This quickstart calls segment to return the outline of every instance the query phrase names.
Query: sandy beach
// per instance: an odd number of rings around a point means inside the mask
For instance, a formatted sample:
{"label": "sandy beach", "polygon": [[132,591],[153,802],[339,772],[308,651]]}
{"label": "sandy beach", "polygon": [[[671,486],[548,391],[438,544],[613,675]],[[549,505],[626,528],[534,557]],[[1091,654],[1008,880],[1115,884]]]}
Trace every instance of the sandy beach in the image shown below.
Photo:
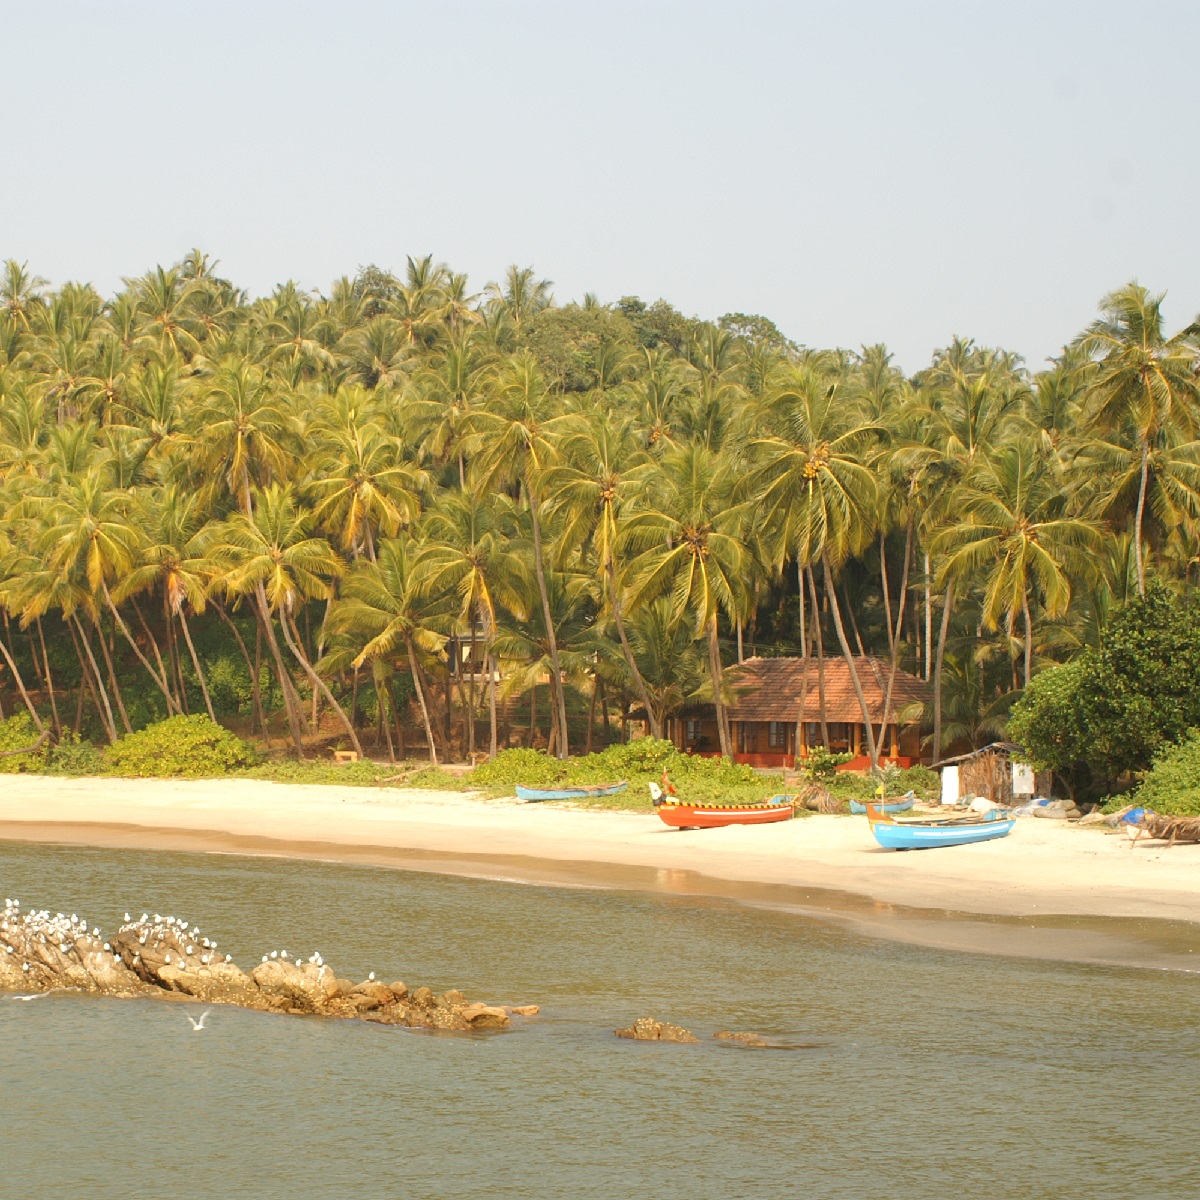
{"label": "sandy beach", "polygon": [[456,792],[280,784],[236,779],[208,781],[76,779],[15,775],[6,777],[0,797],[0,838],[165,849],[193,849],[364,862],[536,882],[581,883],[590,886],[644,886],[766,899],[771,888],[827,890],[884,905],[1009,917],[1088,916],[1200,922],[1200,847],[1130,844],[1124,836],[1044,820],[1023,819],[1007,839],[957,848],[905,854],[878,849],[861,818],[815,816],[782,824],[680,833],[664,826],[654,816],[475,798]]}

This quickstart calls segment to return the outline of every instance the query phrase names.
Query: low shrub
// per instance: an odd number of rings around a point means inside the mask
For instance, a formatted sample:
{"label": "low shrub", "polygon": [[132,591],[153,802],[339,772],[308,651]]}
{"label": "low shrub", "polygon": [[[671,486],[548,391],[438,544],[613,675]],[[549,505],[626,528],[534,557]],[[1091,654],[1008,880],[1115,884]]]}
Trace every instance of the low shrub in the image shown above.
{"label": "low shrub", "polygon": [[78,777],[102,775],[106,771],[103,753],[91,742],[70,731],[65,731],[59,742],[46,755],[44,770],[47,774]]}
{"label": "low shrub", "polygon": [[645,738],[627,744],[611,746],[602,751],[563,762],[531,749],[514,749],[501,752],[496,759],[479,765],[465,779],[466,785],[499,794],[511,794],[517,783],[533,786],[549,786],[557,783],[581,785],[628,780],[627,790],[614,796],[593,798],[584,802],[591,806],[642,810],[652,808],[648,784],[659,781],[665,769],[681,798],[703,803],[721,802],[758,802],[781,790],[781,776],[759,773],[749,766],[732,764],[722,759],[683,754],[669,741]]}
{"label": "low shrub", "polygon": [[911,789],[919,799],[931,800],[940,797],[941,791],[940,775],[928,767],[917,765],[899,771],[894,784],[897,794],[902,795]]}
{"label": "low shrub", "polygon": [[1166,815],[1200,816],[1200,730],[1193,730],[1180,742],[1169,746],[1159,753],[1140,785],[1133,794],[1114,798],[1119,801],[1121,806],[1132,802]]}
{"label": "low shrub", "polygon": [[[39,738],[28,712],[20,712],[0,722],[0,751],[18,750],[33,745]],[[0,773],[16,773],[39,770],[44,762],[42,750],[33,753],[23,754],[10,754],[5,757],[0,757]]]}
{"label": "low shrub", "polygon": [[849,753],[839,753],[831,752],[823,746],[811,747],[804,761],[803,773],[809,779],[815,782],[827,783],[837,776],[837,768],[850,761],[854,756]]}
{"label": "low shrub", "polygon": [[147,777],[219,777],[253,766],[257,760],[253,749],[233,734],[203,715],[173,716],[125,737],[105,751],[105,765],[107,773],[120,776]]}

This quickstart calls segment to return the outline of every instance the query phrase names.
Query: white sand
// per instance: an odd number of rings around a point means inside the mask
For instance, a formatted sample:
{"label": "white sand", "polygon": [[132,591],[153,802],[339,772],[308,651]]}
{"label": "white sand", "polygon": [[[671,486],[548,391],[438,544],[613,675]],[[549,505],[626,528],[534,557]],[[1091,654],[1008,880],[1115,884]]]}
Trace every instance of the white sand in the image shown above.
{"label": "white sand", "polygon": [[[697,892],[693,875],[748,884],[837,889],[885,903],[967,912],[1020,915],[1079,914],[1200,920],[1200,847],[1140,843],[1132,849],[1126,837],[1052,821],[1024,818],[1006,839],[958,848],[905,853],[883,851],[875,845],[864,818],[818,816],[772,825],[679,833],[647,815],[475,799],[453,792],[277,784],[243,780],[201,781],[70,779],[10,775],[0,782],[0,838],[113,845],[203,848],[363,861],[351,848],[432,852],[445,858],[425,864],[433,869],[479,873],[478,864],[492,863],[490,873],[535,878],[536,859],[558,864],[606,864],[615,886],[625,886],[620,868],[653,868],[657,886],[670,888],[675,877]],[[592,883],[605,878],[593,865],[586,874]]]}

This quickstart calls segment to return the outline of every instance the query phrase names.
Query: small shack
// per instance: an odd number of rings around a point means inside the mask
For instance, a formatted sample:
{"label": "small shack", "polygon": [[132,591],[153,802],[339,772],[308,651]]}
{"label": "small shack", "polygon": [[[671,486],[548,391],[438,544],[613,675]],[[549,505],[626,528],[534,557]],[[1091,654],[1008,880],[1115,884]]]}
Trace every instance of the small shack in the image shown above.
{"label": "small shack", "polygon": [[1038,794],[1048,794],[1049,781],[1048,774],[1038,775],[1031,766],[1018,760],[1024,753],[1023,748],[1013,743],[998,741],[972,751],[936,762],[933,767],[941,772],[941,803],[953,806],[968,797],[983,797],[1005,806],[1024,803]]}

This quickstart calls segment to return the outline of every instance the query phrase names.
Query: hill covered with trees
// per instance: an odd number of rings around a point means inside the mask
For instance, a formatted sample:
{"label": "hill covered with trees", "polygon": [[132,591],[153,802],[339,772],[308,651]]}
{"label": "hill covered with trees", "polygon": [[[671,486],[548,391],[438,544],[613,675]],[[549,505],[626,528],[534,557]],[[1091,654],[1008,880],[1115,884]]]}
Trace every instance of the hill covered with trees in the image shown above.
{"label": "hill covered with trees", "polygon": [[1131,283],[1101,300],[1100,314],[1045,372],[1032,373],[1015,353],[956,338],[912,378],[896,369],[885,346],[819,350],[791,342],[764,316],[689,319],[664,301],[555,304],[549,282],[522,268],[473,295],[465,277],[430,259],[410,260],[402,277],[370,266],[315,296],[290,283],[252,300],[197,251],[181,263],[133,278],[112,298],[73,282],[54,290],[22,264],[7,262],[0,291],[0,590],[4,707],[24,705],[39,728],[111,741],[158,718],[191,711],[302,747],[320,730],[359,747],[369,736],[396,755],[415,736],[448,758],[522,739],[562,753],[609,738],[614,718],[644,709],[655,732],[690,699],[724,700],[723,666],[751,652],[851,657],[864,652],[933,680],[935,699],[924,719],[930,749],[975,744],[1001,731],[1011,705],[1038,672],[1099,644],[1110,613],[1154,576],[1179,593],[1193,584],[1200,513],[1200,338],[1195,324],[1169,336],[1158,297]]}

